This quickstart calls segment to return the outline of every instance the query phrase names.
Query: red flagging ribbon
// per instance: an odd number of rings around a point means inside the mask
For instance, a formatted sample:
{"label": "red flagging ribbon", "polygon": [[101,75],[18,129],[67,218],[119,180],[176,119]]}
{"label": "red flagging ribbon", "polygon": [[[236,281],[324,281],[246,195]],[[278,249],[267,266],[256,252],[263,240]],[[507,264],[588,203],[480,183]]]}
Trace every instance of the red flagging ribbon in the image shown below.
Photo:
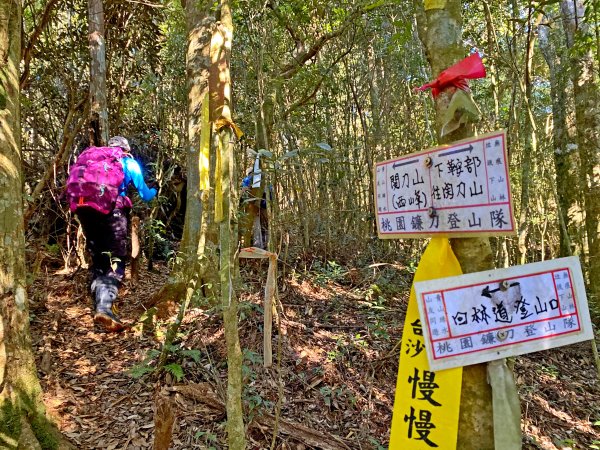
{"label": "red flagging ribbon", "polygon": [[467,79],[485,78],[486,72],[478,52],[476,52],[441,72],[437,78],[433,81],[416,88],[416,90],[421,91],[431,88],[433,97],[437,97],[437,95],[445,89],[452,86],[464,90],[468,90],[468,84]]}

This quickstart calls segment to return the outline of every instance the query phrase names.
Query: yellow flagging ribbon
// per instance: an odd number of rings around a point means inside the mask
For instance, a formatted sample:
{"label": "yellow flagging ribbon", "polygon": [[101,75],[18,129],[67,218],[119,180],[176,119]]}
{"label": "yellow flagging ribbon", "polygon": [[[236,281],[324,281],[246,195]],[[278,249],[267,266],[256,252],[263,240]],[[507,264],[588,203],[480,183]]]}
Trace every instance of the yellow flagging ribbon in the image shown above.
{"label": "yellow flagging ribbon", "polygon": [[244,134],[242,130],[231,120],[223,116],[221,117],[215,121],[215,127],[217,131],[218,131],[224,127],[227,126],[231,127],[235,134],[238,139],[240,139],[243,134]]}
{"label": "yellow flagging ribbon", "polygon": [[209,96],[205,95],[202,102],[201,123],[200,152],[199,150],[199,170],[200,190],[202,191],[210,189],[210,124]]}
{"label": "yellow flagging ribbon", "polygon": [[215,222],[220,223],[223,219],[223,197],[222,174],[222,151],[223,153],[222,143],[221,139],[218,139],[218,148],[216,154],[215,181]]}
{"label": "yellow flagging ribbon", "polygon": [[[423,336],[424,330],[421,325],[413,284],[410,297],[403,332],[390,439],[389,450],[419,450],[436,448],[442,450],[456,450],[462,378],[462,368],[458,368],[435,372],[430,371]],[[416,271],[413,282],[452,276],[463,274],[458,261],[453,253],[447,238],[433,238],[430,242],[422,256]]]}
{"label": "yellow flagging ribbon", "polygon": [[436,9],[441,9],[445,8],[447,1],[448,0],[424,0],[424,8],[425,10]]}

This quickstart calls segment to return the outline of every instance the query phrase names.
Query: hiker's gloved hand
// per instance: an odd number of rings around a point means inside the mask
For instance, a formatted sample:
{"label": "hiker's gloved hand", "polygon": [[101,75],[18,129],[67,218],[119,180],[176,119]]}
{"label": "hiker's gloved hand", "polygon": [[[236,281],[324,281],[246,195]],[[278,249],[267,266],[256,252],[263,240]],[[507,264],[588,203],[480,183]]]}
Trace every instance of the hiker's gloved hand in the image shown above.
{"label": "hiker's gloved hand", "polygon": [[157,195],[159,187],[158,183],[155,181],[153,181],[148,184],[148,186],[149,190],[153,193],[153,197],[155,197]]}

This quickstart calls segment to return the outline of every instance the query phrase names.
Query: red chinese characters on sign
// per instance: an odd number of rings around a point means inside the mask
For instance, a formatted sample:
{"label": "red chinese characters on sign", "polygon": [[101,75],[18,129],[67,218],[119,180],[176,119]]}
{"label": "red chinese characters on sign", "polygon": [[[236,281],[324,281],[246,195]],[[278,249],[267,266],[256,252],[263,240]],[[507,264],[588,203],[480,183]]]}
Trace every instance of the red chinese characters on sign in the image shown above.
{"label": "red chinese characters on sign", "polygon": [[[470,364],[549,348],[589,338],[591,327],[577,258],[565,258],[537,264],[538,266],[548,264],[555,266],[544,270],[527,271],[533,264],[490,272],[481,272],[477,281],[477,274],[459,277],[465,279],[470,276],[476,282],[466,283],[454,280],[455,286],[444,287],[437,279],[439,289],[418,288],[417,296],[424,326],[428,355],[432,368],[437,369]],[[556,261],[562,261],[570,264],[556,266]],[[502,271],[511,271],[504,277]]]}
{"label": "red chinese characters on sign", "polygon": [[375,170],[375,185],[379,237],[383,238],[402,237],[417,237],[450,234],[456,236],[491,235],[514,234],[515,226],[511,202],[509,178],[506,152],[505,133],[501,131],[458,143],[451,146],[433,149],[377,164]]}

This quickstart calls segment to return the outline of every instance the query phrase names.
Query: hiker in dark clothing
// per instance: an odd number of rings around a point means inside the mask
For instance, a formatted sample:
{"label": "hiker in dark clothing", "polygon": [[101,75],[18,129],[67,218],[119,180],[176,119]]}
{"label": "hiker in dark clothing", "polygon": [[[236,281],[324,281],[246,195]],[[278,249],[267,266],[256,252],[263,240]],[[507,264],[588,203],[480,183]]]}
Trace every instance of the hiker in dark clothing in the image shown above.
{"label": "hiker in dark clothing", "polygon": [[[90,269],[91,285],[94,307],[94,321],[103,326],[109,331],[119,331],[125,328],[115,313],[113,308],[129,257],[130,251],[128,242],[129,214],[133,204],[126,194],[127,185],[133,184],[142,199],[147,202],[153,199],[157,192],[156,188],[149,188],[145,183],[140,166],[128,153],[130,149],[127,139],[117,136],[110,139],[107,148],[92,147],[81,154],[71,170],[67,190],[71,205],[81,223],[92,262]],[[91,156],[78,166],[79,161],[86,152]]]}

